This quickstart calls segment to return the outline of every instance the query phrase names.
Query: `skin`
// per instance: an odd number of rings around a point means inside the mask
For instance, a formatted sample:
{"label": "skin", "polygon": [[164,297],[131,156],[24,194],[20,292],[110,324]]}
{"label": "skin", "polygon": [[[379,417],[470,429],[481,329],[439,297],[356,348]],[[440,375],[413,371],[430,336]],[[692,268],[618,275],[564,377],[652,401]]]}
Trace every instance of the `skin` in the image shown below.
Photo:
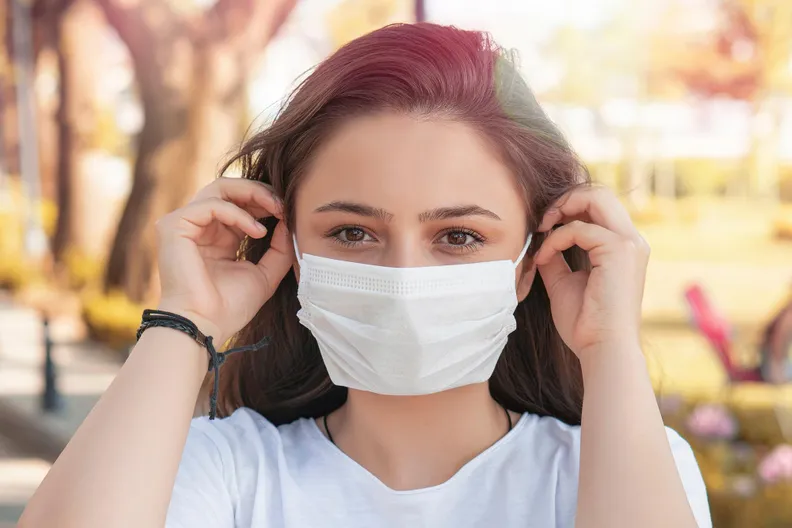
{"label": "skin", "polygon": [[[581,360],[585,386],[577,528],[696,526],[674,463],[638,342],[641,297],[649,251],[616,198],[605,190],[578,190],[563,198],[545,217],[537,231],[549,231],[554,224],[566,223],[549,236],[533,260],[526,259],[514,274],[520,300],[527,295],[535,272],[541,273],[551,298],[553,316],[561,336]],[[514,178],[477,133],[461,123],[384,113],[348,122],[320,150],[297,195],[295,230],[301,252],[385,266],[426,266],[516,258],[526,239],[526,210]],[[199,386],[207,367],[206,354],[186,336],[168,329],[146,330],[121,372],[60,457],[26,509],[20,527],[162,527]],[[163,309],[183,314],[220,342],[242,328],[268,299],[290,267],[297,268],[289,233],[279,223],[270,250],[257,265],[232,260],[243,233],[256,238],[265,235],[253,218],[270,214],[282,218],[281,206],[264,185],[248,181],[220,179],[201,191],[191,204],[167,216],[159,223]],[[441,483],[507,432],[506,416],[490,396],[485,383],[425,396],[391,397],[351,390],[346,404],[329,417],[328,425],[339,448],[393,489],[413,489]],[[560,253],[575,244],[589,251],[594,268],[590,273],[571,273]],[[426,212],[473,205],[491,212],[450,218]],[[338,202],[352,202],[365,208],[340,207]]]}

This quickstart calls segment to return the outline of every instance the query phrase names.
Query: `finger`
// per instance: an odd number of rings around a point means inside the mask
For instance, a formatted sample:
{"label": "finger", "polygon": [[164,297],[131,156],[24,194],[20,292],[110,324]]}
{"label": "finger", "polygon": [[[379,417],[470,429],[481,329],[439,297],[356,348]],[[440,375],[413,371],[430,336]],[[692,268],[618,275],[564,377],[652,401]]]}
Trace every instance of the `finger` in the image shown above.
{"label": "finger", "polygon": [[552,207],[546,213],[538,229],[539,232],[544,232],[549,230],[555,225],[563,220],[574,218],[586,220],[626,237],[633,238],[637,237],[638,233],[627,211],[615,195],[609,189],[602,187],[577,188],[565,195]]}
{"label": "finger", "polygon": [[259,181],[240,178],[229,178],[221,177],[199,191],[194,200],[198,200],[210,198],[218,198],[232,202],[239,206],[249,210],[259,218],[274,216],[282,219],[282,203],[275,195],[270,186]]}
{"label": "finger", "polygon": [[209,198],[188,204],[178,212],[185,235],[191,238],[197,237],[211,224],[216,221],[230,228],[234,228],[251,237],[256,239],[264,237],[267,231],[265,227],[255,219],[253,215],[235,204],[219,198]]}
{"label": "finger", "polygon": [[555,284],[573,272],[564,258],[562,253],[558,252],[553,255],[545,264],[538,265],[537,268],[541,276],[548,294],[553,290]]}
{"label": "finger", "polygon": [[294,262],[294,256],[288,230],[286,229],[285,222],[281,221],[276,226],[271,240],[269,249],[266,251],[257,264],[257,268],[262,272],[271,294],[283,278],[291,268]]}
{"label": "finger", "polygon": [[548,263],[554,256],[575,246],[579,247],[590,254],[593,265],[597,265],[595,257],[596,250],[610,244],[618,244],[621,239],[619,235],[599,225],[578,221],[574,221],[557,229],[547,236],[535,257],[536,264],[540,266]]}

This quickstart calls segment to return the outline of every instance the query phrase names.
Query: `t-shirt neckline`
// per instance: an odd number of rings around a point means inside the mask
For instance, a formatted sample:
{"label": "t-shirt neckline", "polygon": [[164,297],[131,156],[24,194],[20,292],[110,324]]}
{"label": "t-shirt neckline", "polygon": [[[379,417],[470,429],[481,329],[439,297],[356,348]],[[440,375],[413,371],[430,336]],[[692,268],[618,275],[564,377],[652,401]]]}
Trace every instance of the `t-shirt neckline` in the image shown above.
{"label": "t-shirt neckline", "polygon": [[464,478],[464,475],[472,471],[494,455],[497,450],[511,442],[525,426],[529,413],[523,413],[514,425],[511,430],[486,449],[477,455],[465,464],[447,480],[437,485],[409,490],[396,490],[386,485],[376,476],[345,453],[327,438],[318,426],[315,419],[308,418],[310,434],[314,435],[319,445],[333,456],[337,458],[345,465],[386,492],[393,495],[413,495],[429,493],[441,490]]}

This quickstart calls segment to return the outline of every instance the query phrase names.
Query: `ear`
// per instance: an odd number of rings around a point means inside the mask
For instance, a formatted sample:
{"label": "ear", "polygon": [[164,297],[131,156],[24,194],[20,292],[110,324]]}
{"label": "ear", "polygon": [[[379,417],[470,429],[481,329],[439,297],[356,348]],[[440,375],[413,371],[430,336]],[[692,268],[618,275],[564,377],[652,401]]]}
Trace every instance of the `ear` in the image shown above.
{"label": "ear", "polygon": [[518,268],[517,273],[518,277],[517,288],[517,294],[518,302],[522,302],[526,298],[530,291],[536,275],[537,269],[532,258],[526,257]]}

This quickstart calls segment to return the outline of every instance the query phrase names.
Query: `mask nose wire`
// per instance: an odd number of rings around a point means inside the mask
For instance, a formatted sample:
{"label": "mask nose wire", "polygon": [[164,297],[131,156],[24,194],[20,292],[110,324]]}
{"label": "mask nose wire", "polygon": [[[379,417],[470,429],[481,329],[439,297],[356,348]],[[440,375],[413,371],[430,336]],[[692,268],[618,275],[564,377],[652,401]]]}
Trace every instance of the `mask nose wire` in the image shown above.
{"label": "mask nose wire", "polygon": [[[533,234],[531,232],[528,236],[526,241],[518,257],[514,263],[515,270],[519,265],[523,259],[526,254],[532,240]],[[296,240],[295,243],[296,245]]]}

